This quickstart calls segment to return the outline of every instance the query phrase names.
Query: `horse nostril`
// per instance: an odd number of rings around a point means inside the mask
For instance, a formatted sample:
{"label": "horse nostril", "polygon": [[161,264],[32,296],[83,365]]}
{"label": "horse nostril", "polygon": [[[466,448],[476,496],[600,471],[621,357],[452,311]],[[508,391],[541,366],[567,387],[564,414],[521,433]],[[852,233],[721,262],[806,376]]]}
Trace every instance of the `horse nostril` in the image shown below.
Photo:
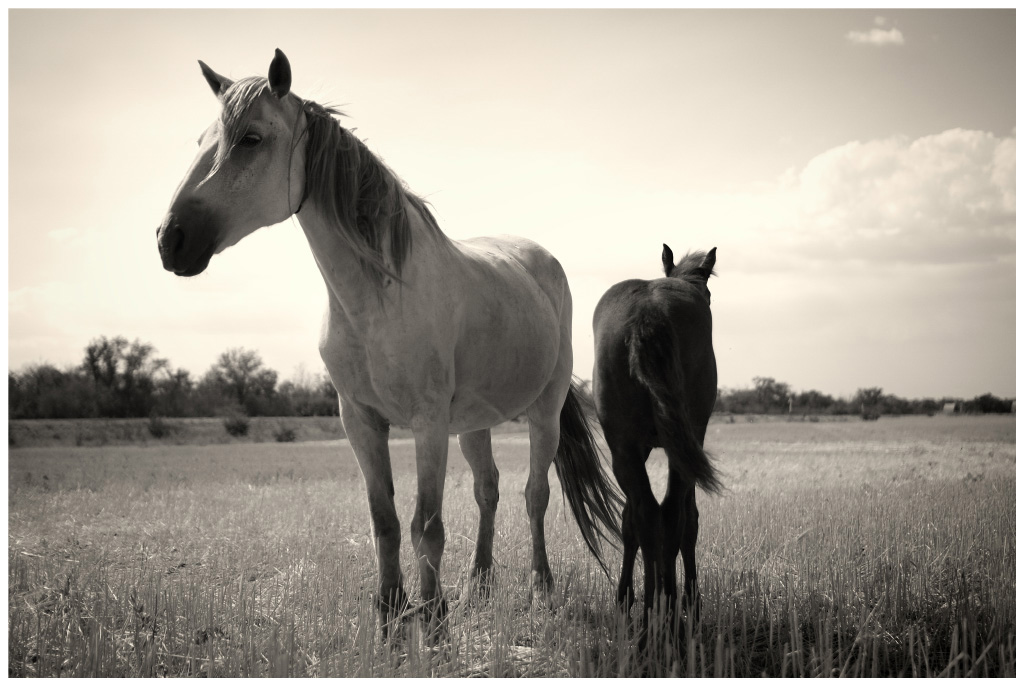
{"label": "horse nostril", "polygon": [[157,231],[158,249],[165,269],[173,271],[179,258],[184,251],[185,245],[185,235],[183,230],[180,225],[176,223],[163,224]]}
{"label": "horse nostril", "polygon": [[185,240],[184,232],[177,224],[171,228],[171,234],[169,238],[170,242],[170,250],[172,255],[176,255],[183,249]]}

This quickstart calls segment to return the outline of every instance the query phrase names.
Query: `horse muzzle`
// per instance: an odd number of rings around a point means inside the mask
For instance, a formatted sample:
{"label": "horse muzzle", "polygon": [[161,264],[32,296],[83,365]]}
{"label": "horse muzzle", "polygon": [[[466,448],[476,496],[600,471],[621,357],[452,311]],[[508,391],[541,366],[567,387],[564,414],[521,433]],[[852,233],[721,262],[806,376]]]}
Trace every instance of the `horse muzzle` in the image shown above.
{"label": "horse muzzle", "polygon": [[164,268],[179,276],[190,277],[202,273],[207,267],[217,247],[217,232],[209,215],[199,210],[184,213],[170,212],[157,230],[158,249]]}

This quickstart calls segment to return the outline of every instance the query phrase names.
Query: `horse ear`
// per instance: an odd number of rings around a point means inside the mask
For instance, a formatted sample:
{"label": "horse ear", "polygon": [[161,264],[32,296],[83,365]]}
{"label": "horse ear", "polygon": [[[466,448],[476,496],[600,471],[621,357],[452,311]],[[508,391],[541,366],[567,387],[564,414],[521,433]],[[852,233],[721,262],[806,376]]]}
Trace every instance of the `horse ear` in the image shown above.
{"label": "horse ear", "polygon": [[714,274],[713,269],[715,265],[717,247],[713,247],[707,254],[702,262],[701,269],[705,272],[706,276],[705,278],[709,278]]}
{"label": "horse ear", "polygon": [[268,79],[271,91],[276,97],[281,98],[285,97],[290,91],[292,78],[290,64],[284,53],[279,49],[275,49],[275,56],[271,63],[269,70]]}
{"label": "horse ear", "polygon": [[675,266],[673,253],[671,249],[667,244],[663,244],[662,262],[666,277],[670,276]]}
{"label": "horse ear", "polygon": [[199,60],[199,64],[201,68],[203,75],[214,93],[219,97],[229,88],[233,81],[216,73],[207,65],[203,61]]}

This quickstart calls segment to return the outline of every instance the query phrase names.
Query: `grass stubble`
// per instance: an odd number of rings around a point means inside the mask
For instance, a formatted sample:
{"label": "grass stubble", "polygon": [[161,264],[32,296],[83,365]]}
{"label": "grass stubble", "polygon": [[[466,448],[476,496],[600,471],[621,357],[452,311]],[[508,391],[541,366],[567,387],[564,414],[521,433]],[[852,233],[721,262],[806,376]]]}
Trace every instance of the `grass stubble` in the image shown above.
{"label": "grass stubble", "polygon": [[[530,541],[523,497],[529,446],[523,435],[495,436],[494,447],[501,476],[492,589],[486,597],[468,587],[477,521],[471,475],[452,441],[444,511],[447,540],[442,576],[450,606],[446,640],[435,643],[414,623],[386,646],[380,638],[373,601],[376,568],[362,479],[347,447],[333,443],[22,449],[9,452],[9,676],[452,676],[1015,676],[1015,433],[1012,419],[939,417],[828,424],[712,424],[707,439],[730,488],[724,498],[698,496],[702,522],[698,550],[703,616],[678,637],[653,635],[652,645],[679,647],[637,653],[638,608],[627,618],[614,608],[614,589],[584,547],[553,476],[547,527],[549,556],[557,584],[550,605],[532,602],[529,582]],[[419,581],[407,532],[415,488],[412,441],[392,441],[397,505],[403,526],[402,564],[408,589],[416,599]],[[665,460],[657,454],[649,468],[656,490],[665,491]],[[604,553],[615,571],[622,559],[610,545]]]}

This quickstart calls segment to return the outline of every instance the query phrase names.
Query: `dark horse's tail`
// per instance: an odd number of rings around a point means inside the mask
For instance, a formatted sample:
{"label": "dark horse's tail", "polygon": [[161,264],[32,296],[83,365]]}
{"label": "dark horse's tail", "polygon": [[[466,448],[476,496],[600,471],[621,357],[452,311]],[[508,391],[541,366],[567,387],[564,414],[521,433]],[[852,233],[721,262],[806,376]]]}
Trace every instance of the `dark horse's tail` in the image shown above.
{"label": "dark horse's tail", "polygon": [[642,311],[637,318],[633,329],[627,340],[630,374],[649,391],[654,401],[655,421],[670,467],[690,483],[695,483],[708,493],[721,493],[722,487],[717,471],[695,434],[683,387],[683,374],[673,342],[675,337],[671,327],[662,317],[647,317]]}
{"label": "dark horse's tail", "polygon": [[560,414],[560,439],[554,462],[558,478],[587,546],[600,563],[607,575],[608,571],[600,555],[598,536],[611,541],[602,528],[610,532],[616,540],[621,542],[621,531],[618,519],[624,502],[619,492],[602,467],[594,437],[591,418],[584,409],[579,383],[574,378]]}

